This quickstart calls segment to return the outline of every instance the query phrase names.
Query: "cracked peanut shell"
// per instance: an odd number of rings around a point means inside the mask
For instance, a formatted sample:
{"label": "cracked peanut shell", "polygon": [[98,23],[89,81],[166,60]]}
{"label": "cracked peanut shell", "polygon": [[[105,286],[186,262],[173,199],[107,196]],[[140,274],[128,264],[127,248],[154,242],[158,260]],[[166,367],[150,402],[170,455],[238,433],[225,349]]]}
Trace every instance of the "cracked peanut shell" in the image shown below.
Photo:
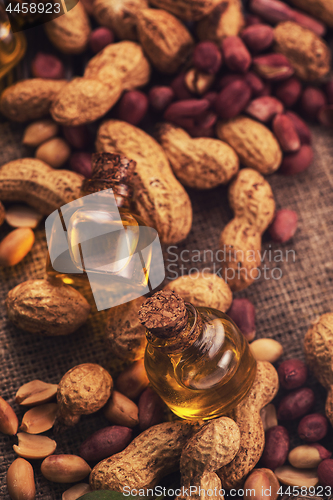
{"label": "cracked peanut shell", "polygon": [[216,43],[220,44],[225,37],[232,36],[237,36],[245,26],[245,21],[243,13],[241,0],[225,0],[217,5],[210,13],[210,14],[202,19],[197,25],[197,34],[200,40],[210,40]]}

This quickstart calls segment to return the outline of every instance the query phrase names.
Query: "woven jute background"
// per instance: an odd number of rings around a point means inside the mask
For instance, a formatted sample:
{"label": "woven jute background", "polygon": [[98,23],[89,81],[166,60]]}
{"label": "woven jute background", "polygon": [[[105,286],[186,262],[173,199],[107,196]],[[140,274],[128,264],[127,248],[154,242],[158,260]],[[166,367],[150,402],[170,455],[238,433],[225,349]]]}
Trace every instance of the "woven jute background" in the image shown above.
{"label": "woven jute background", "polygon": [[[273,244],[265,234],[262,247],[265,254],[262,267],[266,266],[266,275],[236,297],[247,297],[255,304],[257,313],[257,337],[271,337],[281,342],[284,348],[283,360],[295,357],[303,359],[302,340],[309,326],[319,315],[332,310],[333,284],[333,137],[331,132],[318,127],[314,129],[315,160],[309,170],[295,177],[284,177],[276,173],[268,178],[274,192],[278,208],[289,208],[298,212],[299,226],[295,237],[285,245]],[[87,362],[96,362],[114,371],[117,365],[112,352],[106,351],[103,339],[103,318],[92,318],[87,325],[68,337],[44,338],[18,330],[8,322],[4,303],[8,291],[18,284],[28,279],[43,277],[47,250],[43,222],[36,231],[36,242],[31,253],[18,266],[0,271],[1,286],[0,291],[0,355],[1,371],[0,394],[13,406],[20,419],[24,412],[14,401],[15,392],[23,384],[36,378],[56,384],[65,372],[76,364]],[[218,240],[222,228],[233,217],[226,200],[227,188],[219,188],[208,192],[190,192],[194,213],[193,228],[187,240],[176,247],[165,248],[165,261],[168,278],[174,279],[177,275],[191,273],[195,269],[210,268],[212,272],[219,272]],[[58,444],[57,453],[77,453],[81,442],[96,430],[109,424],[101,414],[83,417],[77,426],[64,434],[55,437]],[[21,128],[8,124],[0,124],[0,165],[20,157],[25,153],[20,148]],[[6,472],[11,462],[16,458],[11,446],[17,442],[15,438],[0,436],[0,499],[9,499],[6,487]],[[38,500],[59,500],[67,485],[59,485],[45,481],[40,472],[40,461],[34,464]],[[315,389],[317,398],[316,410],[323,411],[325,392],[311,376],[307,384]],[[332,440],[330,435],[323,443],[332,449]],[[296,423],[288,426],[292,435],[296,433]],[[1,229],[1,238],[10,230],[4,225]]]}

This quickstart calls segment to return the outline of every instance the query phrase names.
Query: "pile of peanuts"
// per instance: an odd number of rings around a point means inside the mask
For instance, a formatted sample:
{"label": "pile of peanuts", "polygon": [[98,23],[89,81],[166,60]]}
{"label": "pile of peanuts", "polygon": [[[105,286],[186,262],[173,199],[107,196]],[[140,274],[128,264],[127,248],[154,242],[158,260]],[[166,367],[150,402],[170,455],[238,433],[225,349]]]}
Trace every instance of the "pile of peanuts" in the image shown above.
{"label": "pile of peanuts", "polygon": [[[18,444],[14,444],[13,448],[18,457],[9,467],[7,475],[7,484],[10,495],[13,500],[23,499],[34,500],[36,491],[33,470],[28,461],[42,460],[41,471],[45,478],[53,482],[62,483],[78,483],[87,477],[91,471],[90,466],[125,449],[135,436],[151,427],[164,421],[167,415],[165,406],[157,394],[148,386],[149,382],[144,367],[143,360],[138,360],[127,368],[118,376],[115,386],[111,393],[113,382],[109,374],[101,366],[92,364],[78,365],[64,375],[62,381],[66,381],[66,389],[61,389],[62,382],[58,385],[35,380],[29,382],[18,389],[14,401],[23,408],[31,407],[24,413],[20,427],[17,416],[11,407],[4,399],[0,397],[0,433],[18,437]],[[65,420],[65,411],[61,404],[61,396],[58,395],[58,403],[54,403],[55,396],[62,391],[62,396],[71,399],[73,388],[72,384],[75,376],[81,377],[83,370],[93,378],[93,371],[96,367],[110,383],[98,390],[101,400],[96,408],[92,393],[85,410],[76,408],[76,422],[80,415],[96,412],[99,407],[103,407],[104,416],[112,425],[98,430],[81,444],[78,455],[54,454],[57,446],[57,442],[43,434],[55,427],[55,435],[74,424],[74,421]],[[81,482],[63,494],[63,500],[74,500],[90,490],[89,485]],[[70,383],[68,383],[70,373],[72,378]],[[73,410],[70,406],[65,410]]]}
{"label": "pile of peanuts", "polygon": [[[183,128],[193,137],[216,137],[215,126],[218,119],[229,120],[243,113],[271,127],[284,153],[284,157],[279,171],[285,175],[292,175],[302,172],[311,164],[313,153],[311,146],[311,132],[303,119],[312,122],[317,121],[325,126],[333,126],[333,80],[326,79],[323,84],[318,77],[312,84],[310,76],[304,84],[285,55],[275,52],[273,24],[288,20],[310,29],[319,37],[325,36],[326,26],[322,22],[288,6],[279,0],[252,0],[249,5],[250,13],[245,15],[245,27],[240,24],[238,36],[225,36],[220,43],[209,40],[197,42],[191,56],[176,75],[164,74],[163,85],[148,85],[142,90],[130,90],[123,93],[113,113],[116,118],[144,128],[153,121],[164,119]],[[89,175],[89,163],[85,154],[89,133],[84,126],[63,129],[64,138],[74,149],[78,149],[70,160],[70,167],[84,175]],[[34,77],[60,79],[64,77],[65,69],[61,59],[51,54],[38,53],[32,62],[31,71]],[[91,32],[89,40],[90,55],[96,54],[118,39],[112,30],[105,27],[98,27]],[[94,6],[86,1],[89,15],[94,13]],[[187,26],[193,36],[196,26],[189,22]],[[42,158],[41,151],[37,150],[36,156]]]}
{"label": "pile of peanuts", "polygon": [[[174,420],[159,396],[150,387],[142,359],[131,364],[118,376],[114,389],[111,376],[100,365],[88,364],[78,365],[67,372],[58,385],[35,380],[24,385],[17,391],[15,402],[24,408],[31,407],[23,416],[18,433],[18,418],[7,402],[0,398],[0,432],[18,438],[18,445],[14,444],[13,448],[18,457],[7,470],[7,485],[12,500],[34,500],[36,492],[33,470],[29,461],[42,460],[41,472],[47,480],[58,483],[77,483],[63,493],[62,500],[75,500],[90,491],[90,486],[83,481],[91,472],[94,465],[97,474],[103,463],[112,464],[109,457],[120,459],[122,450],[126,456],[129,444],[140,437],[147,447],[155,431],[157,438],[167,420]],[[264,495],[267,500],[276,500],[282,484],[287,493],[296,493],[292,487],[302,488],[311,494],[318,490],[333,487],[333,465],[332,452],[317,441],[325,439],[331,425],[322,413],[311,413],[316,398],[313,390],[305,386],[308,375],[308,369],[305,363],[298,359],[289,359],[281,363],[277,370],[280,386],[284,394],[277,406],[273,402],[263,407],[260,413],[265,433],[265,446],[257,467],[250,472],[244,483],[244,498],[262,499],[261,488],[272,486],[271,492]],[[102,408],[104,416],[112,425],[101,428],[85,440],[80,446],[78,455],[55,454],[57,442],[43,434],[54,427],[57,433],[78,424],[80,417],[97,411]],[[253,354],[259,363],[276,363],[283,352],[282,345],[272,339],[258,339],[250,344]],[[291,449],[288,429],[280,423],[298,421],[297,434],[304,444]],[[85,390],[81,385],[79,389],[75,383],[90,372],[90,394],[84,396]],[[253,488],[256,493],[247,493]],[[57,395],[57,403],[52,402]],[[216,420],[218,423],[227,417]]]}

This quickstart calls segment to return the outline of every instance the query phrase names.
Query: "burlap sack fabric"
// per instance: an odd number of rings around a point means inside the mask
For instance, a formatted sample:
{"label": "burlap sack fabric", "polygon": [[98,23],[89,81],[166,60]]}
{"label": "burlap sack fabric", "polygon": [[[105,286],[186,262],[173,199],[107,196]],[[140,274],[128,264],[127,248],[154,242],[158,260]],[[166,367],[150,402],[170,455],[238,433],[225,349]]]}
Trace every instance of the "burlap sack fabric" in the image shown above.
{"label": "burlap sack fabric", "polygon": [[[303,359],[302,340],[311,322],[319,315],[333,310],[333,150],[333,133],[318,126],[314,131],[315,161],[308,171],[294,177],[284,177],[276,173],[268,178],[274,192],[278,208],[291,208],[299,214],[299,227],[294,238],[286,244],[282,245],[271,242],[268,236],[264,235],[263,248],[266,256],[262,266],[266,265],[266,276],[241,293],[237,293],[236,297],[247,297],[255,304],[257,313],[257,337],[271,337],[281,342],[284,348],[283,360],[295,357]],[[13,268],[1,270],[0,358],[1,372],[0,395],[12,404],[20,419],[25,412],[14,403],[15,392],[22,384],[37,378],[48,382],[57,383],[65,372],[76,364],[87,362],[98,362],[113,372],[117,371],[117,363],[111,352],[105,351],[102,318],[92,318],[84,328],[69,337],[45,338],[20,331],[12,326],[7,319],[4,303],[8,291],[22,281],[43,276],[45,263],[46,245],[43,224],[36,231],[36,242],[31,253],[19,264]],[[168,278],[174,278],[178,275],[209,267],[212,272],[219,272],[219,263],[216,257],[221,230],[232,216],[226,197],[227,188],[220,188],[206,192],[190,192],[194,213],[193,228],[187,240],[179,245],[165,250],[165,261]],[[58,444],[56,452],[77,454],[82,441],[96,430],[109,424],[101,414],[84,417],[76,427],[60,436],[53,436]],[[20,157],[23,153],[20,147],[21,127],[2,123],[0,127],[0,165]],[[0,498],[4,500],[9,498],[6,487],[6,470],[16,457],[11,447],[17,439],[0,436]],[[40,472],[40,461],[35,461],[34,466],[38,499],[49,500],[59,500],[67,485],[59,485],[45,481]],[[308,385],[315,388],[317,399],[315,411],[323,411],[325,392],[310,376]],[[292,435],[296,434],[297,424],[287,425]],[[10,230],[4,225],[1,229],[1,238]],[[324,440],[331,449],[331,435]],[[300,443],[293,437],[292,444]],[[203,252],[208,249],[213,250],[210,254]],[[199,250],[202,261],[198,262]],[[272,273],[272,268],[280,268]]]}

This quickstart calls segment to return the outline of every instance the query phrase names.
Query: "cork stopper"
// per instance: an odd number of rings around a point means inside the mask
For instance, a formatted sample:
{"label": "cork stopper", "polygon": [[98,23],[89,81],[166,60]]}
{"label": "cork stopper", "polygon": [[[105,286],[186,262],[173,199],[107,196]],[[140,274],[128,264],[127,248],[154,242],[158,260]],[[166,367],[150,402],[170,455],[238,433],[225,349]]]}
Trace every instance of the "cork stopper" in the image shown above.
{"label": "cork stopper", "polygon": [[92,155],[92,175],[90,179],[85,179],[82,185],[82,190],[87,194],[112,188],[115,194],[118,194],[125,197],[131,197],[132,193],[130,186],[134,171],[136,166],[136,162],[118,154],[104,152],[100,153],[96,153]]}
{"label": "cork stopper", "polygon": [[164,339],[174,338],[175,337],[186,328],[188,321],[188,314],[184,300],[172,290],[164,290],[156,293],[144,302],[139,311],[139,318],[142,324],[154,335],[159,338]]}

